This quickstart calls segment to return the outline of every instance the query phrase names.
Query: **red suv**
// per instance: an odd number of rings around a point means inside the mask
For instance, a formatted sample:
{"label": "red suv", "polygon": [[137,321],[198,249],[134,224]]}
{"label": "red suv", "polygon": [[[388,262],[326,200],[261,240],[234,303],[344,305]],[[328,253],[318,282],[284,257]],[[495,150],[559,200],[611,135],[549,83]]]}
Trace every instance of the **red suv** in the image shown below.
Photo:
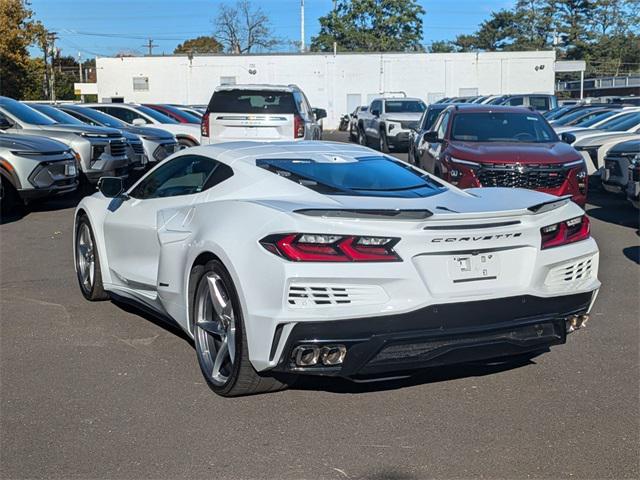
{"label": "red suv", "polygon": [[450,106],[441,113],[431,129],[423,134],[417,150],[416,162],[424,169],[461,188],[486,187],[515,187],[533,189],[559,196],[571,194],[574,202],[581,206],[585,206],[588,181],[586,167],[580,154],[568,144],[562,142],[547,122],[538,112],[524,108],[470,104]]}

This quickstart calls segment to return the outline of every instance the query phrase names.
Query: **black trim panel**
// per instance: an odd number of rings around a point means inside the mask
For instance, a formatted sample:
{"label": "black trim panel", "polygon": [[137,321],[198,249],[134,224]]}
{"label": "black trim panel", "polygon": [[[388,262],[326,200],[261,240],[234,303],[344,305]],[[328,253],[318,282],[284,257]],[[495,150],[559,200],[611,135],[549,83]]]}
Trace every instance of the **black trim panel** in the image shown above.
{"label": "black trim panel", "polygon": [[[370,374],[420,368],[517,354],[540,349],[565,342],[565,318],[573,314],[586,313],[594,292],[546,298],[527,295],[496,299],[433,305],[407,313],[368,318],[320,322],[299,322],[292,330],[276,370],[312,374],[352,376],[362,373]],[[349,347],[343,367],[298,369],[291,362],[291,352],[297,345],[311,343],[341,343]],[[405,357],[406,362],[395,359],[384,361],[375,358],[389,345],[412,344],[430,354]],[[544,331],[544,335],[537,333],[540,328]]]}

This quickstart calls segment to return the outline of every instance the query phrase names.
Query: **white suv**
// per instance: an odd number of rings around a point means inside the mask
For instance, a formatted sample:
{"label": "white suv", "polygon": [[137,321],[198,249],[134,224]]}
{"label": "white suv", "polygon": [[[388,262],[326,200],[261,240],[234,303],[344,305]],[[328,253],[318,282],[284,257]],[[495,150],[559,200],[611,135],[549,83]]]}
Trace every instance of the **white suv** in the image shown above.
{"label": "white suv", "polygon": [[326,110],[312,108],[302,90],[294,85],[283,86],[277,85],[229,85],[220,86],[215,89],[201,122],[201,144],[207,144],[239,140],[273,141],[278,140],[320,140],[322,136],[322,128],[318,121],[326,116]]}

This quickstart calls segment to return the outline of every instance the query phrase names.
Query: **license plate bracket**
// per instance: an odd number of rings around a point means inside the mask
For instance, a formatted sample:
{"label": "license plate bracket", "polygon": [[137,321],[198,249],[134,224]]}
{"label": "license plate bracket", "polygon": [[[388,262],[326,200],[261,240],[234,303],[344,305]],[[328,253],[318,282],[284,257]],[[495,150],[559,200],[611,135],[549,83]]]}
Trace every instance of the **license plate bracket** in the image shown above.
{"label": "license plate bracket", "polygon": [[449,273],[450,277],[454,283],[458,283],[487,280],[493,280],[497,279],[499,271],[499,260],[496,252],[488,252],[484,253],[474,253],[451,255],[449,262]]}

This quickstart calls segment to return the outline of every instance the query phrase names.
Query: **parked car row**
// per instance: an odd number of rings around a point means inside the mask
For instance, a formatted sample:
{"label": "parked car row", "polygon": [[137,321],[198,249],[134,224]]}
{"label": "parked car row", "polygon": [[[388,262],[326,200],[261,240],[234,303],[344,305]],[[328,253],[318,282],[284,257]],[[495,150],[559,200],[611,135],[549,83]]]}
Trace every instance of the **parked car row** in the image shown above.
{"label": "parked car row", "polygon": [[[181,148],[198,144],[198,125],[188,125],[194,142],[181,136],[182,143],[173,132],[178,130],[172,125],[176,122],[160,113],[150,118],[155,118],[154,128],[148,128],[147,123],[130,118],[128,122],[102,112],[106,104],[54,104],[21,102],[7,97],[0,97],[0,194],[2,213],[7,214],[18,208],[35,200],[70,192],[79,188],[86,193],[93,192],[100,178],[107,176],[126,178],[136,178],[148,168]],[[143,106],[119,104],[115,112],[134,111]],[[147,114],[144,107],[139,115]]]}

